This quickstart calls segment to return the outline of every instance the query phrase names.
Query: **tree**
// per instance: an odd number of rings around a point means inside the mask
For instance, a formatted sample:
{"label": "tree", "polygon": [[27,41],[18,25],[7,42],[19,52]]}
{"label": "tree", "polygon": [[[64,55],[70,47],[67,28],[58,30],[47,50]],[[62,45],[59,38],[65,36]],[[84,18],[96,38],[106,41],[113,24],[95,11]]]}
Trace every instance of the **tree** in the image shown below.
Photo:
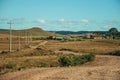
{"label": "tree", "polygon": [[117,33],[118,39],[120,39],[120,32]]}
{"label": "tree", "polygon": [[111,36],[114,40],[117,36],[118,32],[117,28],[113,28],[109,29],[110,38]]}

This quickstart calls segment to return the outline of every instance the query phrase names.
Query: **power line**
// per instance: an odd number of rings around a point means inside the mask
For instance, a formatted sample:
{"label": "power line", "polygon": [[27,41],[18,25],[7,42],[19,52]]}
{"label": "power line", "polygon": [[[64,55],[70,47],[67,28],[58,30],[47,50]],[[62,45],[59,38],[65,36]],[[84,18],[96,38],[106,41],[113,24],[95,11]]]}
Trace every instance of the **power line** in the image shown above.
{"label": "power line", "polygon": [[[12,21],[14,21],[14,20],[24,20],[24,18],[0,18],[0,21],[10,21],[6,23],[10,25],[10,30],[9,30],[9,52],[12,52],[12,24],[17,24],[17,23],[14,23]],[[19,35],[19,49],[20,49],[20,35]],[[20,33],[19,33],[20,34]]]}

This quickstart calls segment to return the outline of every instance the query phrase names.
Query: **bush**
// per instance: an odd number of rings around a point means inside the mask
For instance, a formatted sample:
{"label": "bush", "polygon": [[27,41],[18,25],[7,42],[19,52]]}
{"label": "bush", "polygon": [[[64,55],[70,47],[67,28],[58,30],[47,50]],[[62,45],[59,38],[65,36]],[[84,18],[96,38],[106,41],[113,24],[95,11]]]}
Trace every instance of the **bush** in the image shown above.
{"label": "bush", "polygon": [[95,55],[91,53],[90,54],[79,56],[71,55],[63,56],[58,59],[58,61],[61,65],[62,66],[70,66],[83,64],[87,62],[94,61],[95,57]]}
{"label": "bush", "polygon": [[72,49],[62,48],[61,47],[60,51],[72,51]]}
{"label": "bush", "polygon": [[0,51],[0,54],[6,54],[10,52],[6,50],[7,51]]}
{"label": "bush", "polygon": [[120,50],[116,50],[118,51],[115,51],[107,53],[109,55],[120,56]]}
{"label": "bush", "polygon": [[62,48],[58,50],[61,51],[67,51],[78,52],[78,51],[71,49],[66,48]]}
{"label": "bush", "polygon": [[45,63],[41,63],[41,66],[39,67],[49,67],[49,65]]}
{"label": "bush", "polygon": [[58,61],[61,65],[62,66],[68,66],[72,65],[72,60],[67,56],[63,56],[61,57],[60,57]]}
{"label": "bush", "polygon": [[87,55],[83,55],[78,57],[74,60],[74,65],[76,65],[83,64],[87,62],[94,61],[95,57],[95,55],[91,53]]}
{"label": "bush", "polygon": [[5,67],[9,69],[13,69],[16,68],[16,64],[11,62],[11,63],[6,64],[6,66]]}

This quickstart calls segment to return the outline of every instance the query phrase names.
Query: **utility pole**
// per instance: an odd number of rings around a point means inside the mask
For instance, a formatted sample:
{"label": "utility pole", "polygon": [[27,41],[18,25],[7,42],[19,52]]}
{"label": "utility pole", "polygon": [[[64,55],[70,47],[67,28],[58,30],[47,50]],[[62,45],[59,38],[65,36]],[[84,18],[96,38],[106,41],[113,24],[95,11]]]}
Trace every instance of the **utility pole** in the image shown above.
{"label": "utility pole", "polygon": [[32,34],[30,32],[30,42],[32,42]]}
{"label": "utility pole", "polygon": [[[0,18],[0,21],[6,21],[6,20],[9,20],[9,22],[6,23],[10,25],[10,30],[9,30],[9,52],[12,52],[12,29],[11,28],[12,28],[12,24],[14,24],[14,23],[12,23],[12,20],[24,20],[24,18],[15,18],[13,19],[13,18],[12,19],[10,18],[9,19],[5,19],[5,18]],[[16,24],[16,23],[15,24]]]}
{"label": "utility pole", "polygon": [[10,28],[9,41],[9,51],[12,52],[12,32],[11,28],[12,24],[13,24],[11,20],[9,20],[11,21],[6,24],[10,24]]}
{"label": "utility pole", "polygon": [[26,45],[28,45],[28,34],[27,29],[25,33],[26,33]]}
{"label": "utility pole", "polygon": [[19,31],[19,51],[21,48],[21,35]]}
{"label": "utility pole", "polygon": [[28,31],[28,45],[30,42],[30,33]]}

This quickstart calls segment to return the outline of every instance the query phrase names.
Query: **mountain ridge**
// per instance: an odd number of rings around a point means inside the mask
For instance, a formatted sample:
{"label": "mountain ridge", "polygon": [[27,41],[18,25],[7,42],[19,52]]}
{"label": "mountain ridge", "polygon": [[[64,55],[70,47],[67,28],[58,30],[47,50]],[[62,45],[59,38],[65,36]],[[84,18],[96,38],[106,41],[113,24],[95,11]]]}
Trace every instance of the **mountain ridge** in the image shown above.
{"label": "mountain ridge", "polygon": [[107,31],[51,31],[49,32],[53,32],[57,34],[67,35],[68,34],[82,34],[89,33],[93,33],[97,32],[105,34],[109,32]]}

